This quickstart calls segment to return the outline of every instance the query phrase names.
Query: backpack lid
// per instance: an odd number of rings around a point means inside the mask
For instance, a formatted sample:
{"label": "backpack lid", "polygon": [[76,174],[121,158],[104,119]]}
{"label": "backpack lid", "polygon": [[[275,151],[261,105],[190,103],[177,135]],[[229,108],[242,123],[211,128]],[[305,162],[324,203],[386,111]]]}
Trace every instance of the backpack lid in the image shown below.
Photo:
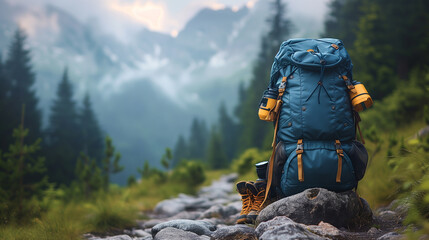
{"label": "backpack lid", "polygon": [[320,69],[323,65],[326,68],[331,68],[336,66],[342,62],[343,58],[340,56],[329,53],[324,53],[314,52],[312,49],[305,51],[298,51],[292,54],[290,58],[293,63],[299,67],[314,68]]}

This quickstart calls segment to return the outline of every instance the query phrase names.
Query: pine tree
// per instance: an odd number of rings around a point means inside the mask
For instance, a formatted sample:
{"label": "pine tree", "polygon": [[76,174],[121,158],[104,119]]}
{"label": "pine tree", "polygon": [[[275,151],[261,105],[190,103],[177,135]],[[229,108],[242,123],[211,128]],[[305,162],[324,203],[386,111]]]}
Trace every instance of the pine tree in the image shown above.
{"label": "pine tree", "polygon": [[238,127],[236,123],[234,123],[233,119],[228,115],[226,107],[224,102],[222,102],[219,109],[219,119],[220,133],[223,147],[225,150],[226,155],[228,160],[231,161],[235,154],[236,150],[238,131]]}
{"label": "pine tree", "polygon": [[49,125],[47,131],[47,142],[48,150],[47,154],[48,171],[50,175],[50,180],[60,184],[70,184],[75,178],[75,171],[74,171],[79,154],[82,148],[78,120],[78,116],[73,98],[73,90],[68,78],[67,68],[65,69],[60,83],[57,90],[57,96],[52,106]]}
{"label": "pine tree", "polygon": [[101,175],[101,169],[97,165],[95,159],[90,159],[87,155],[82,152],[79,157],[77,161],[76,168],[76,173],[78,184],[82,192],[87,199],[95,192],[103,187],[103,179]]}
{"label": "pine tree", "polygon": [[426,10],[429,8],[429,2],[422,0],[411,1],[399,0],[365,0],[362,4],[362,15],[359,20],[357,33],[353,49],[350,53],[353,58],[353,62],[356,67],[354,72],[357,79],[363,81],[374,99],[381,99],[390,94],[392,90],[397,88],[401,81],[407,81],[412,70],[417,67],[429,62],[429,56],[425,53],[429,51],[429,32],[426,27],[429,23],[429,17]]}
{"label": "pine tree", "polygon": [[152,173],[151,168],[149,164],[149,161],[147,160],[145,160],[143,166],[143,168],[139,168],[137,169],[140,174],[142,179],[146,179],[150,178],[150,177]]}
{"label": "pine tree", "polygon": [[188,156],[188,151],[187,153],[188,148],[184,137],[182,136],[184,135],[179,135],[179,136],[174,148],[172,164],[173,167],[177,166],[181,160],[186,159]]}
{"label": "pine tree", "polygon": [[0,114],[1,112],[2,116],[0,119],[0,136],[2,136],[0,139],[0,150],[7,150],[8,147],[11,142],[10,141],[11,138],[6,136],[12,135],[10,133],[10,127],[9,127],[11,124],[10,120],[11,120],[9,109],[8,110],[9,105],[10,97],[9,99],[10,89],[10,83],[8,79],[6,79],[4,67],[0,56]]}
{"label": "pine tree", "polygon": [[0,223],[6,223],[12,220],[22,220],[26,218],[30,218],[36,211],[29,200],[34,197],[41,197],[43,189],[48,185],[47,178],[44,174],[46,170],[44,159],[36,154],[40,149],[41,138],[29,145],[24,142],[29,133],[29,129],[24,128],[25,110],[25,105],[22,106],[21,123],[18,128],[13,130],[13,135],[14,143],[9,146],[9,151],[3,154],[0,153]]}
{"label": "pine tree", "polygon": [[82,140],[81,138],[82,147],[83,147],[82,151],[91,158],[93,158],[100,162],[103,157],[104,146],[103,139],[103,135],[93,110],[89,94],[87,93],[84,98],[83,103],[83,107],[79,115],[79,125],[80,125]]}
{"label": "pine tree", "polygon": [[263,91],[267,88],[270,78],[270,71],[272,63],[281,43],[286,39],[290,32],[291,23],[285,18],[285,5],[279,0],[274,0],[273,5],[274,13],[269,21],[270,25],[270,29],[267,35],[262,37],[260,51],[253,70],[253,75],[246,92],[244,101],[241,103],[242,107],[239,118],[242,125],[239,142],[239,152],[251,147],[256,147],[261,148],[270,146],[264,146],[266,135],[272,133],[272,126],[260,120],[257,116],[258,107]]}
{"label": "pine tree", "polygon": [[207,153],[206,157],[208,165],[213,169],[219,169],[226,168],[228,164],[227,157],[225,153],[220,135],[218,131],[215,127],[213,127],[210,136],[209,145],[208,143]]}
{"label": "pine tree", "polygon": [[6,80],[0,80],[7,93],[7,100],[2,118],[7,119],[2,124],[2,146],[0,146],[4,151],[12,141],[12,131],[14,127],[19,125],[20,121],[20,115],[21,107],[24,103],[26,107],[25,123],[30,130],[26,139],[30,142],[33,142],[41,136],[41,111],[37,108],[38,100],[34,89],[35,75],[32,70],[29,50],[25,49],[26,36],[22,30],[19,29],[15,32],[13,40],[10,46],[7,59],[4,68]]}
{"label": "pine tree", "polygon": [[199,121],[196,117],[194,119],[191,126],[191,130],[188,142],[188,157],[191,159],[196,159],[203,160],[205,156],[206,149],[207,143],[207,138],[208,132],[204,121],[203,120]]}
{"label": "pine tree", "polygon": [[166,169],[164,170],[169,170],[170,166],[171,168],[171,163],[173,158],[172,153],[170,148],[166,148],[165,151],[165,152],[161,159],[161,165]]}
{"label": "pine tree", "polygon": [[342,40],[344,44],[347,49],[352,49],[354,44],[359,27],[359,20],[362,15],[362,6],[363,0],[335,0],[330,3],[329,8],[330,8],[328,17],[324,24],[325,26],[325,31],[323,37],[337,38]]}
{"label": "pine tree", "polygon": [[127,186],[129,187],[135,185],[137,182],[137,180],[134,175],[130,175],[127,180]]}
{"label": "pine tree", "polygon": [[[123,170],[124,167],[119,165],[119,162],[121,157],[120,153],[115,151],[115,147],[113,146],[112,139],[108,136],[106,136],[105,141],[106,148],[105,151],[105,157],[103,161],[103,182],[105,191],[108,191],[110,182],[110,174],[114,174],[119,172]],[[114,158],[113,160],[112,162],[112,158]]]}

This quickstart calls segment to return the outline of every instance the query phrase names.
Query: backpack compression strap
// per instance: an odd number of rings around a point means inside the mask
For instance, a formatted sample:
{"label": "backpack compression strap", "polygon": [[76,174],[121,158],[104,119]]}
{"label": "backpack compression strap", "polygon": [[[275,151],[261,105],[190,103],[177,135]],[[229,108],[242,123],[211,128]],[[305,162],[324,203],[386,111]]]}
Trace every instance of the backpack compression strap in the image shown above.
{"label": "backpack compression strap", "polygon": [[338,167],[337,171],[336,182],[341,182],[342,163],[342,158],[344,155],[342,147],[341,149],[341,144],[339,140],[335,140],[336,152],[337,152],[338,160]]}
{"label": "backpack compression strap", "polygon": [[287,78],[288,77],[284,76],[278,90],[279,92],[277,103],[274,112],[275,110],[276,116],[276,122],[274,131],[274,135],[272,145],[273,150],[269,161],[268,171],[267,182],[266,191],[264,200],[260,206],[261,208],[265,202],[268,198],[269,193],[272,182],[272,180],[274,161],[276,146],[277,132],[280,113],[280,108],[283,102],[282,99],[286,86],[287,82]]}
{"label": "backpack compression strap", "polygon": [[297,147],[296,151],[297,155],[298,173],[298,178],[300,182],[303,182],[304,180],[303,172],[302,155],[304,151],[303,146],[303,140],[301,139],[299,139],[297,143]]}

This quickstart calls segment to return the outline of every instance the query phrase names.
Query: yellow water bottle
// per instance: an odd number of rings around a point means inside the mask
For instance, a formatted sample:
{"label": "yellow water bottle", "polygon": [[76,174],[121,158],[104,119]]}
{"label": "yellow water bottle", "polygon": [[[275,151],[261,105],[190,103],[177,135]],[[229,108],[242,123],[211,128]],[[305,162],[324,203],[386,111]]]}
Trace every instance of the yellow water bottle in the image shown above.
{"label": "yellow water bottle", "polygon": [[363,84],[360,83],[360,84],[353,85],[355,86],[349,92],[349,94],[354,110],[358,112],[362,111],[372,106],[373,105],[373,101]]}
{"label": "yellow water bottle", "polygon": [[269,89],[264,92],[264,93],[259,105],[259,109],[258,114],[260,119],[266,121],[275,121],[276,117],[276,112],[273,110],[276,108],[278,92],[276,89]]}

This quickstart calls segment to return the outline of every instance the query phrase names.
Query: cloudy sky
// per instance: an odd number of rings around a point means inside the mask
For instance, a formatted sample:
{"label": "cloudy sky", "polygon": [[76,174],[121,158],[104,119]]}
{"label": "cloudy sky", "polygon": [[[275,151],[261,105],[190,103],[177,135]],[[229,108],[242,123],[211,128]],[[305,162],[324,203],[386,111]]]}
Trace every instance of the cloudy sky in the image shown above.
{"label": "cloudy sky", "polygon": [[[12,4],[23,4],[28,5],[30,3],[33,8],[37,8],[46,4],[50,4],[61,8],[72,14],[81,21],[85,23],[89,22],[109,33],[116,35],[120,39],[126,41],[128,34],[140,30],[143,25],[152,30],[167,33],[174,36],[182,29],[187,21],[199,10],[205,7],[216,9],[221,9],[226,7],[230,7],[235,10],[245,6],[252,8],[258,0],[30,0],[6,0]],[[330,0],[287,0],[288,10],[292,15],[311,15],[316,18],[322,20],[326,13],[326,3]]]}

